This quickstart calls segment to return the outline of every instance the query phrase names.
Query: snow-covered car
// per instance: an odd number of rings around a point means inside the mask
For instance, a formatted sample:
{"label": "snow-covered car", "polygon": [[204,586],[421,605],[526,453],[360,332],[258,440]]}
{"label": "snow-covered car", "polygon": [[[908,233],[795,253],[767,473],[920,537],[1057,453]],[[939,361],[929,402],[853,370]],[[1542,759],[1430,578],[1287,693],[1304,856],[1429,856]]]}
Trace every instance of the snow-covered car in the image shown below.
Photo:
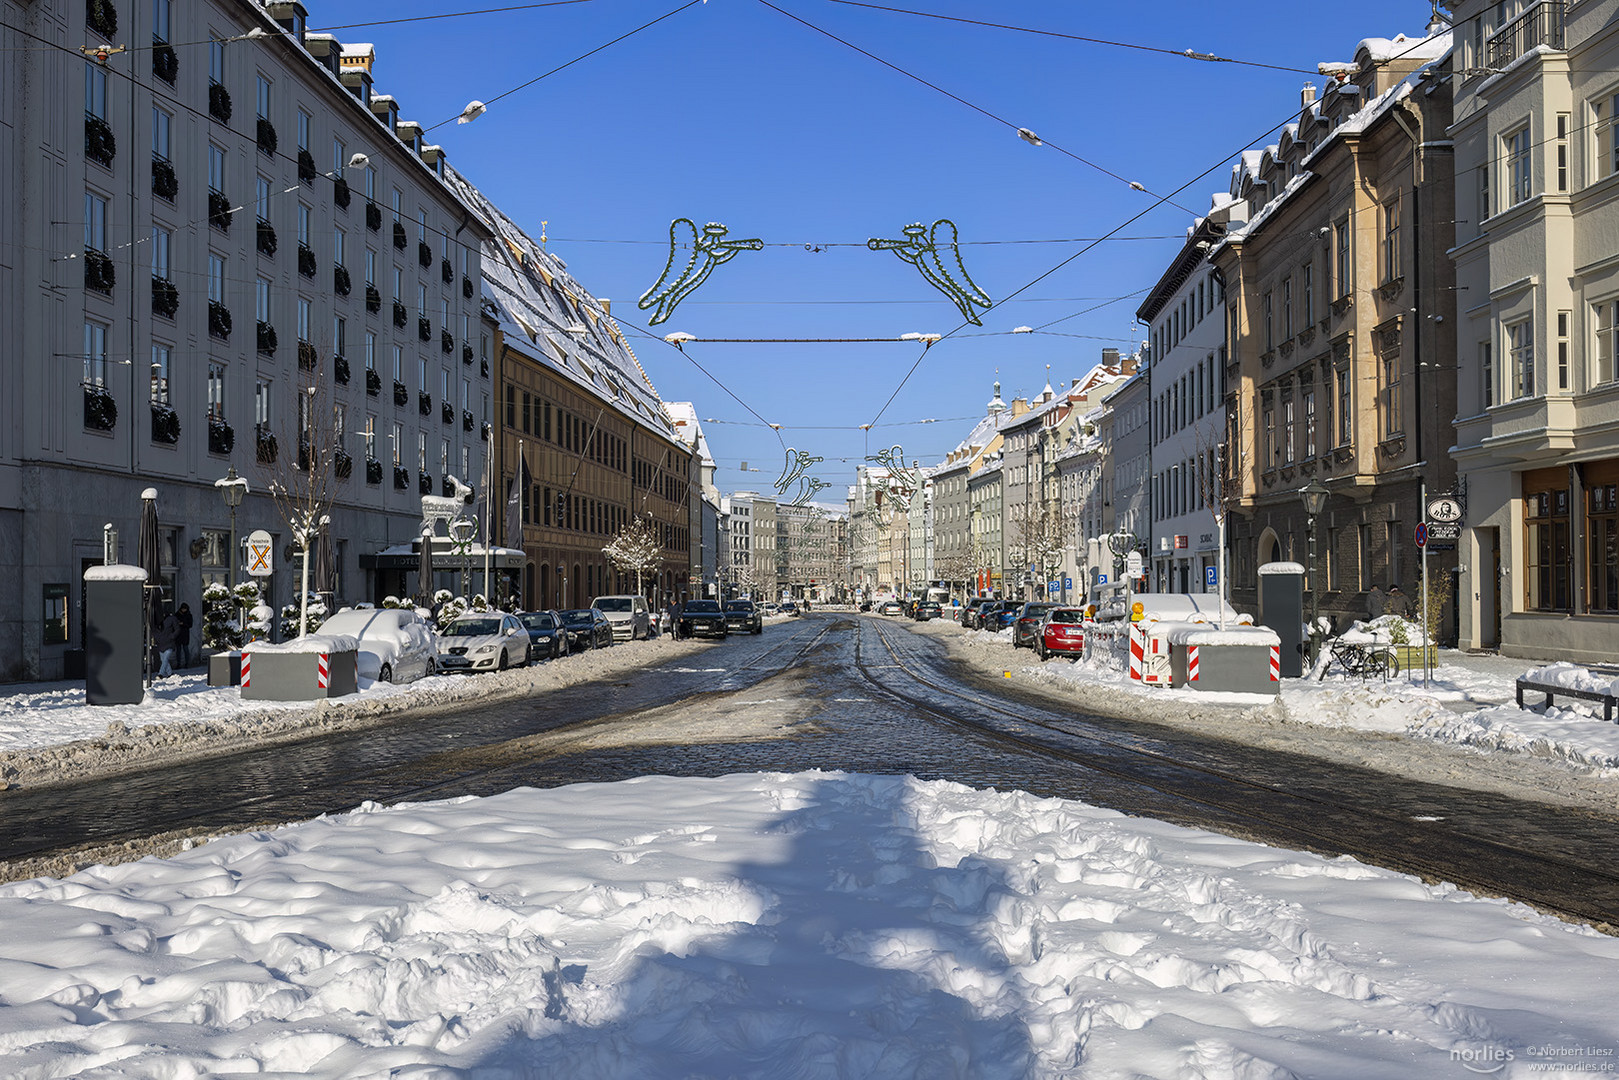
{"label": "snow-covered car", "polygon": [[649,608],[644,597],[637,595],[598,596],[590,605],[603,613],[612,624],[615,640],[629,641],[640,639],[649,639],[652,635],[652,622]]}
{"label": "snow-covered car", "polygon": [[357,638],[359,645],[357,664],[359,677],[384,682],[404,682],[436,673],[438,648],[435,634],[427,622],[412,609],[343,608],[323,622],[316,633],[327,636],[342,635]]}
{"label": "snow-covered car", "polygon": [[530,659],[530,638],[527,630],[516,616],[499,612],[480,612],[461,615],[448,624],[439,634],[438,667],[445,672],[462,672],[504,670],[511,666],[528,666]]}

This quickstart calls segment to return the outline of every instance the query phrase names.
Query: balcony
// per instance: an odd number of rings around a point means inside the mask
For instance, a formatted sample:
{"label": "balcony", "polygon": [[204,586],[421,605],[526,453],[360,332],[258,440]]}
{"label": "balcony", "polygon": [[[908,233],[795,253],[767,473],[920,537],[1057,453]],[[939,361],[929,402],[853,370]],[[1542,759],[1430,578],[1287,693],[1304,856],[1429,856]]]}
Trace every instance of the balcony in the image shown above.
{"label": "balcony", "polygon": [[1504,69],[1525,54],[1543,45],[1559,51],[1565,49],[1565,0],[1539,0],[1518,17],[1496,32],[1487,42],[1485,61],[1487,67],[1496,70]]}

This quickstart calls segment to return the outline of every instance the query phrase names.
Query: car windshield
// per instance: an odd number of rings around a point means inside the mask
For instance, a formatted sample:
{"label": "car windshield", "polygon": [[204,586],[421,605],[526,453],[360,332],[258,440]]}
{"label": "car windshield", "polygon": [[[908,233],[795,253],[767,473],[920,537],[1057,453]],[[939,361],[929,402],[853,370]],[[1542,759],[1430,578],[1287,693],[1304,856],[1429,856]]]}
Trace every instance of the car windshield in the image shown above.
{"label": "car windshield", "polygon": [[622,613],[632,611],[632,601],[627,598],[599,598],[592,605],[599,610],[606,612]]}
{"label": "car windshield", "polygon": [[551,630],[555,628],[555,620],[548,613],[538,613],[521,616],[521,621],[526,629],[533,631]]}
{"label": "car windshield", "polygon": [[751,601],[743,600],[730,601],[726,605],[726,611],[731,612],[751,612],[755,610],[755,606]]}
{"label": "car windshield", "polygon": [[1023,617],[1039,617],[1054,609],[1056,605],[1048,604],[1038,604],[1032,603],[1025,606],[1023,613]]}
{"label": "car windshield", "polygon": [[1076,624],[1083,622],[1083,612],[1077,609],[1057,609],[1050,612],[1049,621],[1053,623]]}
{"label": "car windshield", "polygon": [[685,613],[715,613],[721,611],[716,601],[700,600],[695,600],[686,602],[683,609]]}
{"label": "car windshield", "polygon": [[589,626],[594,622],[595,609],[574,609],[561,612],[560,616],[566,625],[573,626]]}
{"label": "car windshield", "polygon": [[500,633],[501,620],[492,618],[461,618],[454,621],[442,632],[443,636],[486,636]]}

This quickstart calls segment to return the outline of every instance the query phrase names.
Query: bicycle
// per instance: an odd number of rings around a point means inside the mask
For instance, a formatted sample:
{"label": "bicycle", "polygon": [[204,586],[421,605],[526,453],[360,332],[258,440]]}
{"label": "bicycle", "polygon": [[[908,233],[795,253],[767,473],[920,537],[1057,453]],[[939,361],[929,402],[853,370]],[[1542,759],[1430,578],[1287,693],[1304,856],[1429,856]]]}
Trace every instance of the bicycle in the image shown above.
{"label": "bicycle", "polygon": [[1330,661],[1322,667],[1321,678],[1325,679],[1326,675],[1335,665],[1341,669],[1346,678],[1352,675],[1359,678],[1378,676],[1386,679],[1398,675],[1400,671],[1399,659],[1391,645],[1380,642],[1364,644],[1334,640],[1329,643]]}

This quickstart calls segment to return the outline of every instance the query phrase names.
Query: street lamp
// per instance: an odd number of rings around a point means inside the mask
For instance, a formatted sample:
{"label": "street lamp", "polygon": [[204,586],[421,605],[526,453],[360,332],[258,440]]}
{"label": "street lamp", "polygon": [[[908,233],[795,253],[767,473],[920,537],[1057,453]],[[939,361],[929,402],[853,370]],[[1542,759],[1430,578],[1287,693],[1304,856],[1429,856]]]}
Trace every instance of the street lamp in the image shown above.
{"label": "street lamp", "polygon": [[233,465],[228,468],[226,477],[215,481],[215,485],[220,491],[229,510],[230,520],[229,580],[233,592],[236,584],[237,540],[236,511],[248,492],[248,482],[237,475]]}
{"label": "street lamp", "polygon": [[1318,588],[1315,520],[1323,511],[1329,495],[1329,489],[1317,479],[1313,478],[1298,491],[1307,519],[1311,610],[1310,631],[1313,664],[1319,654],[1318,599]]}
{"label": "street lamp", "polygon": [[462,559],[462,597],[466,596],[469,586],[469,560],[470,544],[476,532],[476,524],[471,520],[461,515],[449,522],[448,529]]}

